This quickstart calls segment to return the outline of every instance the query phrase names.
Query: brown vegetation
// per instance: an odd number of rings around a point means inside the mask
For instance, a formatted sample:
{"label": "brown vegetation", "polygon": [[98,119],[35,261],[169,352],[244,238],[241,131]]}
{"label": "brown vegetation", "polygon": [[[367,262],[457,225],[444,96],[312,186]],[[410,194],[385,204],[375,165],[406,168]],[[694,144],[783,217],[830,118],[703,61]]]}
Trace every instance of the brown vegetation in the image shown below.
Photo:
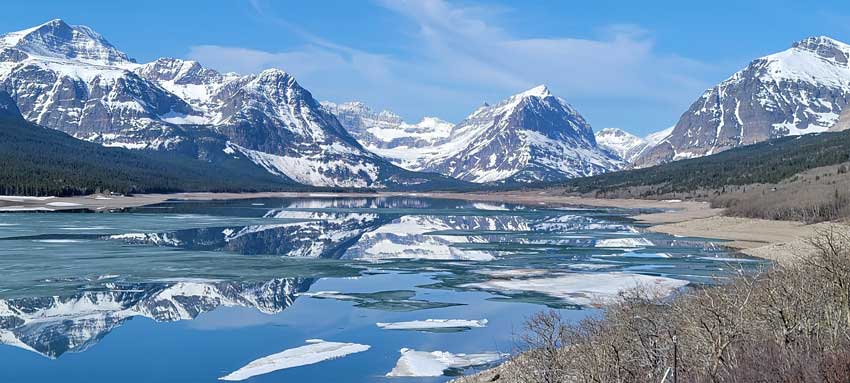
{"label": "brown vegetation", "polygon": [[672,299],[660,299],[649,288],[626,293],[600,317],[587,319],[577,324],[565,323],[556,311],[543,312],[529,319],[521,342],[526,350],[499,372],[498,382],[674,382],[674,374],[677,382],[850,382],[850,228],[821,232],[810,244],[817,249],[816,255],[789,265],[778,265],[755,275],[739,275],[715,287],[694,288]]}
{"label": "brown vegetation", "polygon": [[726,215],[754,218],[801,221],[810,223],[850,218],[850,176],[847,163],[814,169],[796,175],[777,184],[753,185],[725,189],[710,198],[713,207],[727,208]]}

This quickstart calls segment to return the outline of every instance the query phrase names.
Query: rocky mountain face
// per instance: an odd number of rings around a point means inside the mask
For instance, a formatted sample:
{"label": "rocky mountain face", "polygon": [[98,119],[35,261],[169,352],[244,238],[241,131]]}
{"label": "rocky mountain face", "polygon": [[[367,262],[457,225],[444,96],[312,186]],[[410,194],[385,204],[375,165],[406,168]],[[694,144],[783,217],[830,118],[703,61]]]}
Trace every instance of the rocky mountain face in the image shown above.
{"label": "rocky mountain face", "polygon": [[713,154],[734,147],[779,137],[827,131],[835,125],[850,99],[850,45],[825,37],[811,37],[795,43],[788,50],[754,60],[745,68],[706,92],[683,114],[668,138],[635,159],[635,166],[648,166],[669,161]]}
{"label": "rocky mountain face", "polygon": [[540,86],[515,95],[493,106],[486,105],[478,109],[452,129],[451,138],[442,144],[438,153],[427,161],[422,169],[439,173],[463,180],[481,183],[486,182],[519,182],[556,181],[576,177],[593,175],[617,169],[622,165],[620,160],[598,146],[591,127],[577,111],[563,100],[552,95],[545,86]]}
{"label": "rocky mountain face", "polygon": [[617,156],[599,147],[589,125],[577,111],[563,100],[552,95],[544,85],[510,97],[494,106],[485,105],[455,126],[435,118],[426,118],[414,125],[404,123],[398,116],[390,112],[375,113],[361,103],[333,104],[328,102],[325,107],[336,114],[345,127],[368,149],[407,169],[440,173],[461,180],[479,183],[498,182],[522,182],[555,181],[569,178],[596,174],[621,168],[622,163]]}
{"label": "rocky mountain face", "polygon": [[328,112],[288,73],[273,69],[250,75],[223,74],[194,62],[167,58],[139,65],[88,27],[67,25],[63,20],[53,20],[36,27],[0,36],[0,89],[8,91],[27,120],[108,146],[120,146],[133,149],[175,150],[207,159],[220,155],[247,157],[273,174],[313,186],[386,188],[450,181],[443,177],[413,173],[397,167],[363,147],[346,132],[335,116]]}

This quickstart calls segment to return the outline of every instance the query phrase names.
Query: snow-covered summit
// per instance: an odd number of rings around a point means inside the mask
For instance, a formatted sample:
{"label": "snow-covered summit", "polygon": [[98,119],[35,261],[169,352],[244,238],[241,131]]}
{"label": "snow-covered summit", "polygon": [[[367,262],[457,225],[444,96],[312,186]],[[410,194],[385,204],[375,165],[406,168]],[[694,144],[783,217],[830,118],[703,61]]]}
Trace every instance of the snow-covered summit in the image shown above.
{"label": "snow-covered summit", "polygon": [[574,177],[591,175],[617,169],[621,166],[621,161],[598,146],[590,126],[578,112],[563,99],[553,96],[545,86],[539,86],[510,97],[492,106],[485,106],[478,109],[452,129],[451,137],[442,144],[434,157],[427,161],[424,170],[437,172],[471,182],[493,182],[506,180],[520,182],[553,181]]}
{"label": "snow-covered summit", "polygon": [[703,93],[681,117],[668,138],[636,159],[636,165],[643,166],[712,154],[737,146],[750,144],[782,136],[824,132],[834,126],[850,100],[850,45],[825,36],[816,36],[797,41],[789,49],[753,60],[748,66]]}
{"label": "snow-covered summit", "polygon": [[672,131],[673,127],[652,133],[642,138],[617,128],[607,128],[597,131],[595,135],[598,145],[614,153],[620,158],[626,162],[631,163],[643,153],[651,149],[659,143],[666,139]]}
{"label": "snow-covered summit", "polygon": [[48,58],[66,59],[89,63],[110,65],[122,63],[131,63],[132,61],[127,55],[116,48],[100,35],[87,26],[77,25],[72,26],[60,19],[54,19],[35,27],[15,32],[8,33],[0,36],[0,48],[6,49],[13,48],[30,55]]}
{"label": "snow-covered summit", "polygon": [[542,84],[537,86],[515,95],[513,97],[517,98],[536,97],[540,98],[544,98],[552,96],[547,86]]}
{"label": "snow-covered summit", "polygon": [[645,144],[644,140],[623,130],[615,128],[606,128],[596,132],[595,137],[598,145],[607,149],[614,153],[620,158],[627,161]]}

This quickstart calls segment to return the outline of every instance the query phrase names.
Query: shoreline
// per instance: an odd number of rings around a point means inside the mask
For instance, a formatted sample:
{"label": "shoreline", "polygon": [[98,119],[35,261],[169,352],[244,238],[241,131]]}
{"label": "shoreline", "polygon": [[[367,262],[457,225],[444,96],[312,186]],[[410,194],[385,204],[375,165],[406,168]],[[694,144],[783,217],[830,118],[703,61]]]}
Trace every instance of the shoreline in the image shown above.
{"label": "shoreline", "polygon": [[793,253],[804,253],[811,250],[805,240],[818,231],[829,227],[829,223],[813,224],[809,225],[799,222],[766,220],[722,216],[723,209],[711,208],[707,202],[668,200],[612,199],[567,196],[545,191],[488,192],[432,192],[420,193],[398,192],[348,193],[308,192],[209,193],[203,192],[164,194],[142,194],[131,196],[105,196],[97,195],[66,197],[28,197],[0,196],[0,212],[40,212],[84,210],[102,212],[125,208],[145,206],[173,200],[194,201],[231,200],[261,198],[327,198],[350,197],[389,197],[400,196],[508,203],[543,206],[581,206],[657,210],[662,212],[636,214],[630,217],[640,223],[647,224],[647,230],[671,235],[707,238],[728,241],[725,245],[747,255],[779,262],[787,262],[793,259]]}

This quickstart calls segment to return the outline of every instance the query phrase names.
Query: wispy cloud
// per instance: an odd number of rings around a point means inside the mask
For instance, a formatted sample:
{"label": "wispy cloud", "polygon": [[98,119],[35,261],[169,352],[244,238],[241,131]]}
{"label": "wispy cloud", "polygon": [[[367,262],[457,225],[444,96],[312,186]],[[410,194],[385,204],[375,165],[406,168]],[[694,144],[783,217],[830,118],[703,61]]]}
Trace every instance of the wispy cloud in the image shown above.
{"label": "wispy cloud", "polygon": [[292,73],[321,99],[329,98],[339,101],[359,99],[378,106],[392,108],[406,115],[437,114],[458,120],[487,97],[491,101],[541,83],[548,84],[554,92],[577,104],[638,101],[641,105],[652,104],[659,108],[680,108],[683,99],[695,98],[699,91],[709,85],[702,80],[710,67],[698,61],[674,55],[658,53],[651,33],[635,25],[611,25],[599,32],[597,38],[587,39],[570,37],[546,38],[519,38],[499,25],[498,17],[510,10],[487,7],[464,7],[438,0],[380,0],[377,4],[398,14],[411,30],[409,45],[417,49],[402,55],[376,54],[325,40],[273,15],[267,14],[261,3],[252,2],[254,9],[304,39],[305,45],[281,53],[211,45],[192,47],[189,56],[215,68],[240,72],[256,72],[269,67],[278,67]]}

